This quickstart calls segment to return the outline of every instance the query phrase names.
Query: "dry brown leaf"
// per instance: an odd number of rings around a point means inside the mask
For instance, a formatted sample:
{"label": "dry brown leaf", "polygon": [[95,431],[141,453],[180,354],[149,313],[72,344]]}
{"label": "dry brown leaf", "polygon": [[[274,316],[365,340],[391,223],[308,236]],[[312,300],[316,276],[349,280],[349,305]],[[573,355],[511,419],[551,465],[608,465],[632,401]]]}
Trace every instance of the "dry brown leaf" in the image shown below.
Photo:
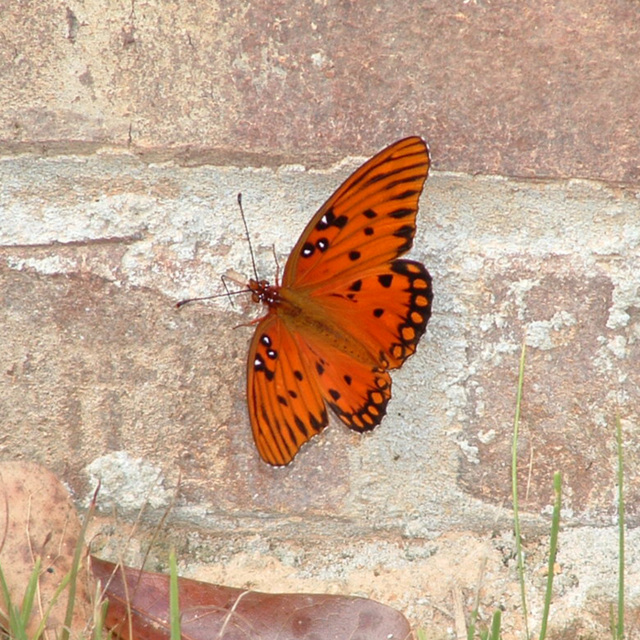
{"label": "dry brown leaf", "polygon": [[[34,463],[12,462],[1,462],[0,467],[0,564],[6,580],[12,602],[20,605],[37,557],[41,560],[39,587],[33,614],[27,629],[30,636],[34,634],[50,601],[63,578],[70,570],[81,527],[73,505],[66,489],[51,472]],[[78,579],[72,628],[72,636],[83,630],[87,621],[91,620],[92,610],[86,587],[86,572],[81,572]],[[65,590],[54,606],[46,622],[46,631],[59,636],[64,620],[67,604],[67,591]],[[0,608],[4,613],[8,610],[0,592]]]}
{"label": "dry brown leaf", "polygon": [[[195,640],[405,640],[411,637],[410,627],[404,616],[394,609],[365,598],[332,595],[298,594],[269,594],[220,586],[179,577],[179,597],[183,639]],[[169,638],[169,575],[143,572],[130,568],[122,568],[92,556],[91,566],[94,574],[106,587],[106,596],[110,602],[106,624],[127,640],[163,640]],[[127,621],[127,610],[131,610],[131,633]]]}

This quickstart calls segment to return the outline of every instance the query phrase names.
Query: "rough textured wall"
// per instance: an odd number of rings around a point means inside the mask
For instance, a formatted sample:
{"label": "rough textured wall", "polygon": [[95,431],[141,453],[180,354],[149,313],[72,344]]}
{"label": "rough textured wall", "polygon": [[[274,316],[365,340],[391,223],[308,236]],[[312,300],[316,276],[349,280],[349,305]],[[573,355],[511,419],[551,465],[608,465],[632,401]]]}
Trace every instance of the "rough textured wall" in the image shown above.
{"label": "rough textured wall", "polygon": [[51,1],[6,3],[2,22],[3,102],[0,117],[0,137],[9,149],[94,150],[104,144],[167,156],[218,158],[223,163],[236,154],[254,154],[255,162],[276,164],[281,157],[297,162],[341,157],[347,152],[367,155],[403,134],[422,133],[431,139],[436,169],[509,175],[571,177],[629,181],[638,180],[640,30],[636,3],[605,0],[594,2],[408,2],[347,3],[289,2],[102,2],[87,0],[67,3]]}
{"label": "rough textured wall", "polygon": [[[553,471],[565,473],[565,522],[609,542],[615,507],[615,414],[620,414],[625,431],[628,521],[638,524],[638,340],[640,333],[640,54],[640,8],[634,3],[358,3],[101,3],[16,3],[2,8],[0,114],[0,307],[2,455],[42,461],[68,481],[81,500],[102,476],[103,500],[133,511],[148,498],[157,512],[169,503],[180,473],[175,527],[199,526],[182,540],[200,557],[226,567],[238,547],[286,568],[319,562],[335,547],[327,580],[347,580],[365,566],[404,572],[397,601],[418,621],[430,606],[415,604],[440,568],[427,563],[444,547],[423,540],[460,531],[474,531],[459,553],[477,559],[475,534],[509,530],[511,440],[520,345],[528,344],[520,446],[522,505],[532,532],[547,529]],[[425,262],[434,277],[434,314],[417,352],[394,377],[394,394],[384,423],[363,438],[334,423],[285,469],[272,470],[258,459],[250,435],[243,390],[247,346],[257,309],[245,297],[174,309],[182,297],[222,292],[220,276],[248,277],[252,267],[234,197],[242,190],[261,275],[274,279],[274,246],[280,266],[312,213],[363,158],[403,135],[420,134],[430,141],[434,168],[422,198],[413,256]],[[242,580],[243,569],[259,575],[261,563],[252,556],[217,579]],[[584,603],[590,583],[572,560]],[[363,538],[371,555],[357,555]],[[351,590],[365,590],[366,574]],[[382,586],[377,597],[394,600]]]}

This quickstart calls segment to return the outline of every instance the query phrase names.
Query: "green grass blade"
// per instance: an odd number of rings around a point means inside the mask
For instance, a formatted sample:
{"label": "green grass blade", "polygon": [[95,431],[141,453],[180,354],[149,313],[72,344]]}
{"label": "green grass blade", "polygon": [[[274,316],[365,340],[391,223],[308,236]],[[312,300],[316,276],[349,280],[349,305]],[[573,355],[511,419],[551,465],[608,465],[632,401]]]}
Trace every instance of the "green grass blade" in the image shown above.
{"label": "green grass blade", "polygon": [[555,472],[553,482],[555,498],[552,519],[547,581],[541,626],[539,638],[543,640],[546,636],[547,627],[551,601],[553,585],[555,563],[557,552],[557,546],[561,508],[562,486],[562,478],[561,473]]}
{"label": "green grass blade", "polygon": [[6,620],[3,620],[7,626],[8,637],[12,640],[28,640],[25,625],[20,612],[20,608],[12,602],[7,583],[0,566],[0,586],[2,590],[4,601],[7,607],[6,616]]}
{"label": "green grass blade", "polygon": [[46,610],[41,620],[38,628],[33,638],[39,638],[43,635],[48,620],[52,610],[61,594],[70,582],[71,578],[71,572],[68,572],[62,579],[59,584],[50,600]]}
{"label": "green grass blade", "polygon": [[33,609],[33,604],[38,587],[38,581],[40,576],[41,562],[41,558],[37,557],[26,587],[20,612],[22,623],[26,629]]}
{"label": "green grass blade", "polygon": [[[8,587],[1,565],[0,566],[0,589],[2,593],[2,601],[6,604],[7,608],[6,615],[6,620],[2,620],[10,629],[10,621],[12,608],[12,604],[10,594]],[[4,618],[6,612],[0,612],[0,616]]]}
{"label": "green grass blade", "polygon": [[610,629],[609,629],[611,636],[612,640],[617,640],[616,621],[616,617],[614,611],[614,606],[611,602],[609,610],[609,625]]}
{"label": "green grass blade", "polygon": [[620,416],[616,415],[617,450],[618,466],[618,516],[619,538],[619,567],[617,621],[616,626],[616,640],[622,640],[624,637],[624,612],[625,590],[624,584],[625,574],[625,513],[624,490],[624,469],[622,428],[621,423]]}
{"label": "green grass blade", "polygon": [[501,610],[497,609],[493,614],[491,630],[491,634],[490,636],[491,640],[500,640],[501,620]]}
{"label": "green grass blade", "polygon": [[526,601],[526,593],[524,581],[524,567],[519,516],[518,490],[517,477],[517,451],[521,405],[524,375],[526,346],[523,341],[519,367],[519,374],[513,432],[512,455],[512,489],[514,517],[514,532],[516,545],[517,569],[520,586],[521,597],[526,637],[530,637],[528,625],[528,613]]}
{"label": "green grass blade", "polygon": [[467,640],[473,640],[475,633],[477,617],[478,613],[477,608],[475,608],[471,613],[470,619],[467,631]]}
{"label": "green grass blade", "polygon": [[108,600],[104,600],[94,611],[94,622],[93,627],[92,640],[102,640],[104,636],[103,635],[103,631],[107,613],[109,604]]}
{"label": "green grass blade", "polygon": [[26,627],[24,623],[18,606],[14,604],[10,604],[9,619],[9,637],[13,640],[29,640],[27,634]]}
{"label": "green grass blade", "polygon": [[170,614],[171,640],[181,640],[180,610],[179,605],[179,595],[178,584],[177,565],[176,561],[175,550],[172,548],[170,552],[169,560],[170,568]]}
{"label": "green grass blade", "polygon": [[86,538],[86,531],[95,509],[97,490],[96,490],[83,521],[82,526],[77,541],[70,571],[68,575],[69,579],[69,587],[67,605],[64,624],[61,631],[60,640],[69,640],[70,632],[72,627],[78,577],[79,570],[82,556],[85,552],[84,542]]}

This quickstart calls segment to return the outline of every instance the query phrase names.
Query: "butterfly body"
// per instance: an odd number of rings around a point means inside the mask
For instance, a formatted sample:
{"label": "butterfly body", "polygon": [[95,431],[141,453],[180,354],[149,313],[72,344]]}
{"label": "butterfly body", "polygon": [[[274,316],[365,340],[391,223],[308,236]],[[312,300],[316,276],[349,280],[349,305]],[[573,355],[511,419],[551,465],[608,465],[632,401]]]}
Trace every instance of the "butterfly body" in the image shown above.
{"label": "butterfly body", "polygon": [[247,392],[253,435],[261,457],[272,465],[287,465],[303,444],[327,426],[327,404],[346,425],[360,432],[372,429],[383,419],[391,393],[391,380],[388,370],[398,368],[414,351],[429,319],[432,299],[431,278],[421,262],[396,258],[412,246],[419,197],[429,168],[428,147],[419,137],[399,141],[376,155],[348,178],[311,220],[287,260],[281,285],[269,285],[265,280],[248,282],[254,301],[267,305],[267,314],[259,320],[250,348],[247,370]]}
{"label": "butterfly body", "polygon": [[[254,294],[254,300],[262,303],[269,307],[269,314],[276,315],[289,332],[312,341],[317,341],[334,348],[362,363],[377,364],[379,356],[368,351],[362,342],[354,334],[353,330],[347,331],[335,321],[327,311],[327,305],[315,301],[309,292],[290,288],[284,289],[278,285],[273,286],[264,281],[250,280],[249,287]],[[346,309],[342,324],[351,325],[349,309]],[[353,322],[358,320],[353,316]]]}

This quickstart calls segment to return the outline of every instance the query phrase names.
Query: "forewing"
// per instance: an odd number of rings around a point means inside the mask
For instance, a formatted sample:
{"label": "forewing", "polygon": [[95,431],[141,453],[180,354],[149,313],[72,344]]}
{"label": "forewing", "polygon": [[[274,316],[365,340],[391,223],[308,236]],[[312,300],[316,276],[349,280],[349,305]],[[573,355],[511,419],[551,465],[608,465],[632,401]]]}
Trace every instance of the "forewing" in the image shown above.
{"label": "forewing", "polygon": [[350,176],[318,211],[307,226],[290,255],[285,267],[283,286],[292,288],[313,287],[328,281],[335,283],[342,279],[351,279],[354,274],[366,272],[405,253],[412,245],[419,199],[429,170],[429,154],[427,144],[420,137],[409,137],[392,144],[364,164]]}
{"label": "forewing", "polygon": [[280,318],[274,313],[270,313],[258,324],[250,346],[247,375],[247,394],[250,417],[254,439],[258,450],[264,461],[275,466],[285,465],[289,463],[302,445],[324,428],[328,421],[326,409],[316,376],[303,359],[298,345]]}

